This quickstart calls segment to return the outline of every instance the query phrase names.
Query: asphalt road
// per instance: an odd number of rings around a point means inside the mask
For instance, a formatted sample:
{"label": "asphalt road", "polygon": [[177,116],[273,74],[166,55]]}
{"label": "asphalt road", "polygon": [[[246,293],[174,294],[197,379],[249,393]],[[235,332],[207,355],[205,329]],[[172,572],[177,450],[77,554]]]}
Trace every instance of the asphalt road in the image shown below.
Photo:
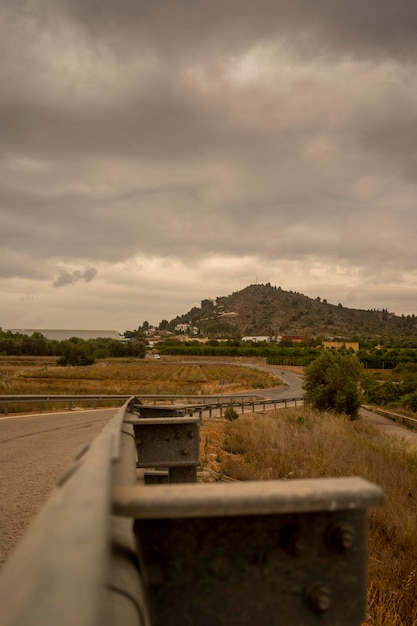
{"label": "asphalt road", "polygon": [[299,397],[303,396],[304,392],[302,387],[303,383],[303,379],[300,375],[288,370],[281,369],[276,367],[268,366],[259,366],[259,369],[272,372],[281,379],[283,380],[285,386],[273,388],[266,390],[257,390],[256,394],[273,399],[279,399]]}
{"label": "asphalt road", "polygon": [[90,411],[74,411],[50,414],[45,413],[27,416],[0,417],[0,566],[8,558],[13,548],[26,531],[30,523],[49,497],[57,480],[70,464],[80,446],[93,440],[118,410],[114,408]]}
{"label": "asphalt road", "polygon": [[417,443],[417,430],[412,430],[404,426],[399,424],[391,419],[363,408],[361,408],[359,413],[362,420],[367,423],[373,424],[377,427],[379,431],[391,436],[393,436]]}

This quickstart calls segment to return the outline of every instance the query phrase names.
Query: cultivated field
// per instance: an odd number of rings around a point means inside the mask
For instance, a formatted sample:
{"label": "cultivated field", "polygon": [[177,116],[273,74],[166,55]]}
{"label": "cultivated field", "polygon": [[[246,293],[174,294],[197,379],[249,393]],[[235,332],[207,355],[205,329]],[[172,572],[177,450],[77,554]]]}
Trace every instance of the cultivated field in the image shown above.
{"label": "cultivated field", "polygon": [[207,363],[188,363],[184,361],[137,359],[124,360],[120,359],[107,359],[90,366],[73,366],[61,367],[56,365],[56,359],[44,357],[0,357],[0,394],[69,394],[172,395],[190,395],[231,394],[243,391],[279,386],[281,382],[280,378],[270,373],[237,364],[228,365],[218,361]]}

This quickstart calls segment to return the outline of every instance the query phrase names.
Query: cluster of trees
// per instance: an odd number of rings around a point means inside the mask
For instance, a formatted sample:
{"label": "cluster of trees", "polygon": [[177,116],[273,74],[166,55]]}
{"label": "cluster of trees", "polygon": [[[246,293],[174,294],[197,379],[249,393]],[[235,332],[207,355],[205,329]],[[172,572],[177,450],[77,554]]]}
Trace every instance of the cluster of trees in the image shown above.
{"label": "cluster of trees", "polygon": [[363,401],[373,405],[402,407],[417,412],[417,363],[401,363],[394,368],[390,375],[379,372],[364,375],[363,367],[357,356],[329,351],[325,351],[305,369],[304,387],[305,391],[305,401],[320,411],[330,410],[339,413],[345,413],[353,419],[357,416],[360,405]]}
{"label": "cluster of trees", "polygon": [[[278,365],[292,365],[307,366],[316,359],[322,351],[320,338],[310,341],[308,345],[295,343],[290,340],[285,340],[278,344],[274,342],[245,342],[235,339],[230,339],[226,342],[211,340],[204,344],[196,341],[180,342],[174,338],[158,343],[158,350],[161,354],[178,355],[215,356],[231,357],[235,356],[250,357],[266,357],[269,364]],[[358,360],[367,369],[393,369],[402,363],[417,363],[417,348],[391,348],[385,347],[377,348],[371,344],[366,347],[361,347],[356,354]],[[352,349],[340,348],[337,352],[343,354],[354,354]]]}
{"label": "cluster of trees", "polygon": [[298,359],[300,360],[300,365],[306,365],[317,357],[318,353],[316,347],[305,346],[286,340],[282,345],[275,342],[252,342],[242,341],[238,339],[231,339],[224,341],[213,339],[203,343],[197,341],[181,342],[174,338],[170,338],[164,341],[158,342],[158,350],[160,354],[179,355],[212,356],[225,356],[266,357],[271,364],[287,364],[283,361]]}
{"label": "cluster of trees", "polygon": [[360,347],[357,353],[357,357],[364,367],[370,369],[393,369],[402,363],[413,363],[417,364],[417,348],[393,348],[383,346],[379,348],[374,347],[368,348]]}
{"label": "cluster of trees", "polygon": [[95,359],[102,358],[133,357],[144,358],[146,353],[146,345],[144,341],[135,340],[125,343],[109,338],[100,338],[85,340],[75,337],[63,341],[49,340],[40,333],[34,333],[30,336],[22,334],[0,331],[0,355],[9,356],[59,356],[59,363],[63,365],[86,365],[94,363]]}
{"label": "cluster of trees", "polygon": [[392,370],[391,376],[384,376],[376,372],[374,376],[368,376],[364,378],[363,385],[366,401],[371,404],[384,406],[391,405],[400,406],[417,412],[417,363],[401,363]]}

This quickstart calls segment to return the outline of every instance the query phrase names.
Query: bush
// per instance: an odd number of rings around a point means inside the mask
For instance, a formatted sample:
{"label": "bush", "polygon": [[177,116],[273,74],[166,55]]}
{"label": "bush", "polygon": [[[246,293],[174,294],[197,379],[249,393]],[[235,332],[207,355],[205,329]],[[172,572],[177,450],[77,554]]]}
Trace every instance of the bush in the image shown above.
{"label": "bush", "polygon": [[345,413],[353,419],[357,417],[361,402],[361,394],[359,385],[362,375],[362,367],[356,356],[349,354],[345,355],[335,351],[325,351],[312,363],[306,368],[304,385],[306,402],[319,411],[333,411],[340,414]]}
{"label": "bush", "polygon": [[401,399],[401,403],[405,408],[410,409],[415,412],[417,412],[417,392],[415,392],[410,394],[404,395]]}
{"label": "bush", "polygon": [[238,414],[232,405],[230,405],[225,409],[224,413],[224,417],[229,421],[233,421],[237,419],[238,418]]}
{"label": "bush", "polygon": [[65,366],[69,365],[72,366],[85,366],[94,364],[95,360],[91,353],[90,346],[85,342],[78,344],[69,342],[65,346],[62,355],[58,361],[58,365]]}

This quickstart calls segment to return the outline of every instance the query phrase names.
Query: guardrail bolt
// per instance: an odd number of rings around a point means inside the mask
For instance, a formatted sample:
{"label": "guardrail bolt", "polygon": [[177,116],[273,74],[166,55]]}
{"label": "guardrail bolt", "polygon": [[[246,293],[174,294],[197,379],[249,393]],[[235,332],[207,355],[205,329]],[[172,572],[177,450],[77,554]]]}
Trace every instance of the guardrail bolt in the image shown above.
{"label": "guardrail bolt", "polygon": [[345,522],[341,522],[330,527],[328,533],[328,539],[330,544],[333,549],[339,552],[347,551],[353,547],[355,540],[355,531],[353,527],[350,523]]}
{"label": "guardrail bolt", "polygon": [[195,433],[192,431],[188,431],[187,434],[188,438],[193,439],[195,437]]}
{"label": "guardrail bolt", "polygon": [[318,613],[322,613],[327,611],[331,606],[331,592],[329,588],[325,585],[317,583],[309,587],[306,594],[308,603],[310,607],[314,612]]}
{"label": "guardrail bolt", "polygon": [[306,547],[305,541],[301,535],[301,534],[297,532],[292,532],[289,536],[287,540],[286,546],[288,550],[292,555],[297,556],[301,554],[305,551]]}

